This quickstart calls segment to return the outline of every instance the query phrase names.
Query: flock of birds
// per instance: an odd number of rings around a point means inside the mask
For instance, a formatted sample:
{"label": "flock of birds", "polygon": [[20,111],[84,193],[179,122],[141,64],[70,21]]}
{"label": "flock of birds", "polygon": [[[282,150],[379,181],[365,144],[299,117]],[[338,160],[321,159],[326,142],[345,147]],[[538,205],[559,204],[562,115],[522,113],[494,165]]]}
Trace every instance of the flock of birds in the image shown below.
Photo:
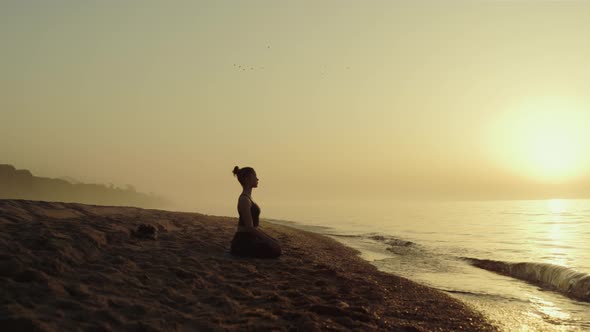
{"label": "flock of birds", "polygon": [[[263,66],[258,66],[246,65],[236,64],[234,63],[233,65],[234,69],[239,70],[237,71],[257,70],[263,70],[266,68]],[[321,74],[323,74],[327,73],[327,65],[323,65],[321,69]],[[350,66],[346,66],[345,69],[348,70],[350,69]]]}
{"label": "flock of birds", "polygon": [[[263,70],[266,68],[263,66],[248,65],[235,63],[234,62],[233,67],[235,70],[244,72],[245,71]],[[320,75],[326,75],[328,72],[328,66],[326,65],[321,65]],[[345,69],[348,70],[350,69],[350,66],[346,66]],[[269,46],[267,46],[267,50],[268,49],[272,48]]]}
{"label": "flock of birds", "polygon": [[237,64],[233,64],[234,68],[241,71],[252,70],[258,69],[263,70],[264,68],[264,66],[260,66],[258,67],[242,65]]}

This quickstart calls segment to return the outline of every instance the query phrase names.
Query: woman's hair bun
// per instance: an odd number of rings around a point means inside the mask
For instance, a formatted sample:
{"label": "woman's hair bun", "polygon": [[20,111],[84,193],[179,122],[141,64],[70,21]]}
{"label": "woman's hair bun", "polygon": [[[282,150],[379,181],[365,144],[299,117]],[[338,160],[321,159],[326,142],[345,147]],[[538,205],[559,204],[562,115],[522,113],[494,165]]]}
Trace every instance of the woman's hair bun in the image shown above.
{"label": "woman's hair bun", "polygon": [[239,170],[240,170],[238,166],[235,166],[233,170],[233,174],[236,175],[238,174]]}

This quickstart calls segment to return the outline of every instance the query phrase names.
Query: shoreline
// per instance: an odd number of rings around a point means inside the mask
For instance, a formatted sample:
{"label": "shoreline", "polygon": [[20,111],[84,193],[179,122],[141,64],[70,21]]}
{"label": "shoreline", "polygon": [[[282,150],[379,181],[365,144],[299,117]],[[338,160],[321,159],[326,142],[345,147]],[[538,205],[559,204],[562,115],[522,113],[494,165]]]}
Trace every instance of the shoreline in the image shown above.
{"label": "shoreline", "polygon": [[[114,330],[238,331],[270,330],[283,331],[345,331],[356,330],[379,331],[493,331],[497,330],[481,314],[443,292],[418,284],[408,279],[381,271],[358,256],[359,252],[327,236],[274,223],[261,219],[260,228],[280,241],[284,254],[277,259],[236,258],[228,253],[238,218],[213,216],[196,213],[83,204],[1,199],[0,204],[0,281],[5,289],[1,295],[0,324],[14,329],[52,331],[80,328]],[[150,224],[156,232],[153,237],[144,237],[136,231],[140,224]]]}

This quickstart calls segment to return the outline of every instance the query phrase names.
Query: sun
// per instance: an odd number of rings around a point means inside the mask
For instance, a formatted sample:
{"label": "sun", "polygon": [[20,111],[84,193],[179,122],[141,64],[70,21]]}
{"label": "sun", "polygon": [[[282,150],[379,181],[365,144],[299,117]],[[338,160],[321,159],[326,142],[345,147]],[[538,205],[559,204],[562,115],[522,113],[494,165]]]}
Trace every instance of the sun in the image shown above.
{"label": "sun", "polygon": [[565,100],[543,98],[533,102],[529,101],[518,105],[502,113],[493,125],[488,141],[495,160],[504,167],[527,177],[546,182],[561,182],[574,179],[590,172],[590,110]]}

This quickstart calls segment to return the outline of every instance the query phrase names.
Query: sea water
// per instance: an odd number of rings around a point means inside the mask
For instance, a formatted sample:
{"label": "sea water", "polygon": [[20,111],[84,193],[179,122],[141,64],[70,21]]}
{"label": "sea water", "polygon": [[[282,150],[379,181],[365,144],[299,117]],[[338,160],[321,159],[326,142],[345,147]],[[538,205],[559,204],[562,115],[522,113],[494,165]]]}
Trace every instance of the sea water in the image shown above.
{"label": "sea water", "polygon": [[446,292],[481,312],[503,331],[590,331],[590,200],[573,200],[555,199],[527,201],[404,202],[381,200],[345,202],[335,201],[294,202],[263,207],[263,216],[271,221],[324,234],[361,251],[361,257],[380,269]]}

